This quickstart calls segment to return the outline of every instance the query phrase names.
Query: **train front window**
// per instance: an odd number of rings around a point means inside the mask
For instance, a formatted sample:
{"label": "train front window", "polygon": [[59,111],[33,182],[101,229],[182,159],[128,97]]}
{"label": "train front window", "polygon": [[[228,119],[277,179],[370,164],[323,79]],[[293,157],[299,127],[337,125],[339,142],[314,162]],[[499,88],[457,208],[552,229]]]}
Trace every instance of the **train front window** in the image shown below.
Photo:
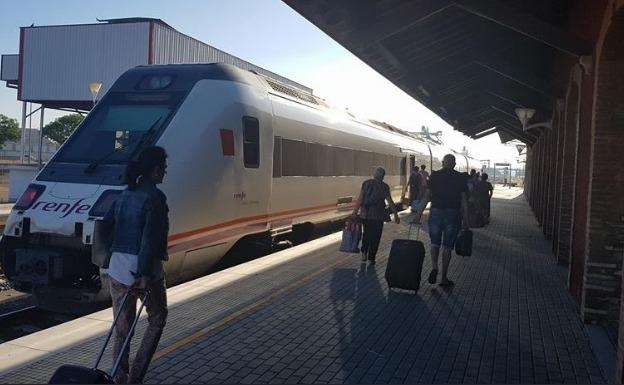
{"label": "train front window", "polygon": [[181,101],[181,95],[177,93],[121,93],[110,94],[101,101],[80,126],[77,131],[60,150],[54,160],[59,162],[96,164],[103,163],[124,163],[142,147],[151,144],[168,122]]}

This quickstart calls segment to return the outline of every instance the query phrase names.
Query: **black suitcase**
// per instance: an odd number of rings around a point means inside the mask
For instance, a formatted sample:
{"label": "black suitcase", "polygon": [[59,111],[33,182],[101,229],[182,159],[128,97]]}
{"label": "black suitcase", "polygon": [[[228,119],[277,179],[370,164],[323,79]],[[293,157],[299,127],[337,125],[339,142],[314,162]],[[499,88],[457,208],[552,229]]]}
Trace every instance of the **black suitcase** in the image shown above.
{"label": "black suitcase", "polygon": [[421,241],[409,239],[411,231],[411,224],[408,234],[408,239],[397,239],[393,240],[386,268],[385,278],[390,289],[396,288],[408,290],[418,291],[420,284],[423,263],[425,256],[425,250],[424,245]]}
{"label": "black suitcase", "polygon": [[457,238],[455,245],[455,254],[463,256],[471,256],[472,252],[473,234],[471,230],[461,230]]}
{"label": "black suitcase", "polygon": [[[128,297],[130,290],[125,295],[118,313],[116,315],[110,330],[100,351],[96,360],[93,368],[68,364],[60,366],[55,372],[49,381],[49,384],[114,384],[113,378],[120,364],[122,356],[121,354],[117,357],[109,374],[102,370],[98,369],[99,364],[113,332],[115,325]],[[139,290],[144,294],[137,314],[127,336],[124,341],[121,351],[122,353],[128,345],[146,301],[149,294],[148,290]]]}

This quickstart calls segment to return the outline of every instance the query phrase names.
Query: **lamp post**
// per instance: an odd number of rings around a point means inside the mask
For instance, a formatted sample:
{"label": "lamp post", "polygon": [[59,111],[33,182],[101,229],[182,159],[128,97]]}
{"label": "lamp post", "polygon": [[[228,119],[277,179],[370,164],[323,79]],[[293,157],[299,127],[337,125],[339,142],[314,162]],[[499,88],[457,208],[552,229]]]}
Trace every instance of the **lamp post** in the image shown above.
{"label": "lamp post", "polygon": [[89,84],[89,88],[92,95],[93,106],[94,105],[95,106],[97,100],[97,96],[100,90],[101,90],[102,84],[101,82],[94,82]]}

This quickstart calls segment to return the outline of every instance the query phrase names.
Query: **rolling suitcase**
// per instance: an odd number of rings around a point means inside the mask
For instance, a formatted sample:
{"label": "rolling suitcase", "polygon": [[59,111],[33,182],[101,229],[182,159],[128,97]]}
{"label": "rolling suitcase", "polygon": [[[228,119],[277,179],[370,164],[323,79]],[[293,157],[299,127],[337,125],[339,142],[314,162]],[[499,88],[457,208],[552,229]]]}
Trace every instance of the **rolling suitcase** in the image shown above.
{"label": "rolling suitcase", "polygon": [[397,288],[408,290],[413,290],[416,294],[420,285],[421,275],[425,254],[424,244],[418,240],[419,228],[416,241],[409,239],[411,232],[411,224],[408,233],[408,239],[395,239],[392,243],[385,274],[385,278],[390,289]]}
{"label": "rolling suitcase", "polygon": [[472,252],[473,234],[471,230],[461,230],[456,240],[455,247],[455,254],[463,256],[471,256]]}
{"label": "rolling suitcase", "polygon": [[[112,335],[115,325],[128,297],[130,291],[128,291],[123,298],[122,305],[116,315],[109,332],[101,349],[96,360],[93,368],[75,365],[61,365],[55,372],[49,381],[49,384],[114,384],[113,378],[121,362],[122,354],[117,357],[111,370],[110,374],[98,368],[106,347]],[[128,336],[125,339],[121,351],[122,352],[126,349],[128,345],[146,301],[149,294],[148,290],[141,290],[143,297],[136,317],[130,328]]]}

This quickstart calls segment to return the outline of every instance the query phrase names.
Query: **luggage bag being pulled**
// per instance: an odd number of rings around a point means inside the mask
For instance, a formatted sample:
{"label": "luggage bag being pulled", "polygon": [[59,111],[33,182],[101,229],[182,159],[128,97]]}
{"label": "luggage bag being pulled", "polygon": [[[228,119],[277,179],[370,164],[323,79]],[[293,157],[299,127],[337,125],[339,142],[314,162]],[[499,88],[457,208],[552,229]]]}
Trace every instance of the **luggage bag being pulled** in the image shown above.
{"label": "luggage bag being pulled", "polygon": [[423,242],[409,239],[411,232],[411,224],[408,234],[408,239],[395,239],[392,243],[385,274],[385,278],[390,289],[397,288],[407,290],[412,290],[416,293],[419,289],[421,278],[422,268],[425,256],[425,250]]}
{"label": "luggage bag being pulled", "polygon": [[140,315],[146,302],[149,293],[146,289],[138,291],[144,294],[137,314],[124,341],[120,354],[116,359],[109,375],[105,370],[97,369],[109,342],[120,314],[123,309],[130,292],[130,289],[125,295],[119,310],[116,315],[109,332],[95,362],[94,367],[89,367],[66,364],[59,367],[54,373],[49,381],[49,384],[114,384],[113,378],[121,362],[122,353],[127,347],[133,334]]}

